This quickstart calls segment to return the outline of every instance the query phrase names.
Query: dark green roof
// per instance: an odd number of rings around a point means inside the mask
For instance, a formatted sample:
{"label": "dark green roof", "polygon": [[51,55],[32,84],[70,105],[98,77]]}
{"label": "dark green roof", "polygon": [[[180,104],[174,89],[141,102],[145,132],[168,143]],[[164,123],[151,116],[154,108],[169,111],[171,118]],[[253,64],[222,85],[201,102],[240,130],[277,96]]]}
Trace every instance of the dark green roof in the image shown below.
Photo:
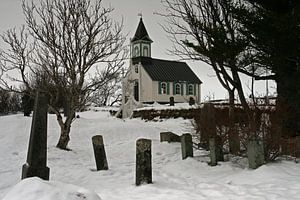
{"label": "dark green roof", "polygon": [[142,62],[143,67],[152,79],[152,80],[157,81],[162,81],[179,82],[183,81],[184,82],[188,82],[201,84],[202,82],[185,62],[171,61],[167,60],[155,59],[151,58],[151,62]]}
{"label": "dark green roof", "polygon": [[140,22],[139,23],[135,34],[131,41],[132,42],[140,40],[146,41],[153,42],[150,38],[148,34],[144,24],[142,20],[142,18],[140,18]]}

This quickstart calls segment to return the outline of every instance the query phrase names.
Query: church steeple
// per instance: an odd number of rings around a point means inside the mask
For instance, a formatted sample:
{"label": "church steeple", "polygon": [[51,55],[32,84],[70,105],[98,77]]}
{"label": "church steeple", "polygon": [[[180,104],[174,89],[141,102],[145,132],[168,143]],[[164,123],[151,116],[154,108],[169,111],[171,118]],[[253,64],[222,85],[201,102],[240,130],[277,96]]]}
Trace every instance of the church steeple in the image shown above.
{"label": "church steeple", "polygon": [[139,41],[137,40],[142,40],[150,42],[153,42],[150,38],[148,34],[145,26],[143,22],[142,17],[141,17],[135,34],[131,41],[132,42]]}
{"label": "church steeple", "polygon": [[131,40],[132,58],[139,57],[151,57],[151,43],[153,42],[150,38],[147,31],[142,19],[142,16],[141,18],[134,36]]}

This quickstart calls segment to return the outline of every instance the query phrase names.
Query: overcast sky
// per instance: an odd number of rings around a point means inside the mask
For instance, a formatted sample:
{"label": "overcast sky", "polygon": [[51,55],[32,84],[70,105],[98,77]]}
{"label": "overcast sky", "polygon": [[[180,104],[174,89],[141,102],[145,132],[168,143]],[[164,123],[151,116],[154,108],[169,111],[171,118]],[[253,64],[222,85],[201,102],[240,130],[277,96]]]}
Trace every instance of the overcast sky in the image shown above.
{"label": "overcast sky", "polygon": [[[139,21],[138,13],[142,13],[144,23],[150,37],[154,41],[152,44],[152,57],[162,59],[170,59],[175,60],[180,58],[168,55],[167,49],[170,49],[172,45],[163,29],[158,24],[164,20],[161,16],[153,14],[156,12],[164,12],[164,9],[161,3],[161,0],[102,0],[106,5],[110,5],[115,8],[113,17],[117,20],[121,20],[123,17],[124,23],[124,32],[128,34],[128,45],[131,37],[133,37]],[[224,98],[228,96],[225,91],[220,85],[220,84],[214,76],[214,72],[205,64],[198,61],[194,62],[187,62],[202,81],[202,100],[207,96],[213,95],[217,98]],[[19,27],[24,21],[21,6],[21,0],[0,0],[0,33],[10,28]],[[257,93],[261,94],[265,94],[265,82],[257,83]],[[246,94],[250,94],[250,92],[247,88],[248,80],[244,79],[245,86],[244,87]],[[2,40],[0,45],[3,46]]]}

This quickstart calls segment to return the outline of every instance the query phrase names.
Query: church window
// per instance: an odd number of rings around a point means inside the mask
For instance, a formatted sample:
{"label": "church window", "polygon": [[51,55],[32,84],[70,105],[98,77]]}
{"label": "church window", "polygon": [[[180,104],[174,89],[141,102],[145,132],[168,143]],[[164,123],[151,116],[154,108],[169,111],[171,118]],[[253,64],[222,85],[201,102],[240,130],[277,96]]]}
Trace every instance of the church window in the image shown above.
{"label": "church window", "polygon": [[194,85],[190,84],[188,86],[188,95],[194,95]]}
{"label": "church window", "polygon": [[144,57],[148,57],[149,55],[148,56],[149,51],[147,46],[144,46],[143,49],[143,55]]}
{"label": "church window", "polygon": [[161,94],[166,94],[167,92],[167,84],[164,82],[162,82],[161,85]]}
{"label": "church window", "polygon": [[138,57],[139,55],[139,50],[138,46],[135,46],[134,49],[134,53],[135,55],[133,56]]}
{"label": "church window", "polygon": [[176,83],[175,86],[175,94],[179,94],[180,96],[181,92],[181,84],[180,83]]}

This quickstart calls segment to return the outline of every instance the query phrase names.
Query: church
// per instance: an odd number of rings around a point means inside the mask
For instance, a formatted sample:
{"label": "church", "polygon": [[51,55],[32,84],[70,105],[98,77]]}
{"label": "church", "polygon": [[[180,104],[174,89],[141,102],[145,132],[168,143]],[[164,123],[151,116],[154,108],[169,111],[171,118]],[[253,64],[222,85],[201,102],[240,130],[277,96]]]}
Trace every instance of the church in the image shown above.
{"label": "church", "polygon": [[[185,62],[181,62],[168,60],[158,59],[151,57],[151,45],[153,42],[148,33],[141,17],[136,31],[134,36],[130,42],[130,54],[131,56],[129,69],[122,83],[123,100],[122,105],[123,105],[123,116],[129,117],[130,114],[134,108],[143,106],[142,104],[155,102],[160,103],[169,103],[171,98],[175,103],[179,103],[193,101],[200,104],[201,94],[201,86],[202,82]],[[127,109],[129,113],[125,114],[124,111],[126,112]]]}

